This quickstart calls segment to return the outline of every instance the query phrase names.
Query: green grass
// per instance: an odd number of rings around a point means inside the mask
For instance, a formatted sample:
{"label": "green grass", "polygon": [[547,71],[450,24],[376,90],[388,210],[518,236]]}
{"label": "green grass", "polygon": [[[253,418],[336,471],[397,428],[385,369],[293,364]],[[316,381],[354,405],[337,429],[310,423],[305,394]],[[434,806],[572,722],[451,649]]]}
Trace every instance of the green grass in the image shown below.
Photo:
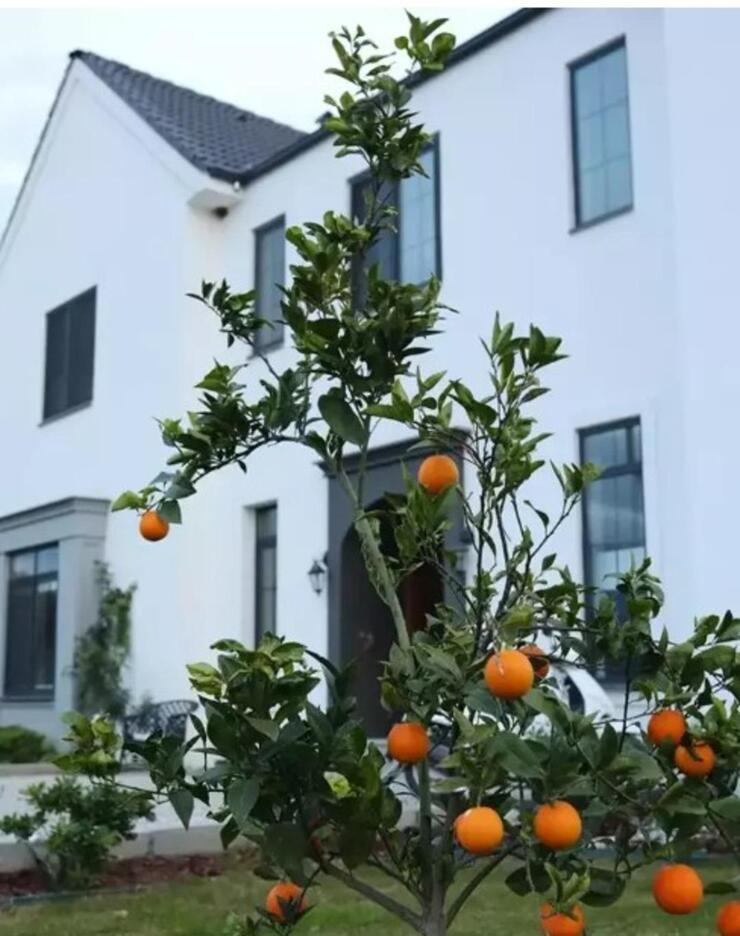
{"label": "green grass", "polygon": [[[221,878],[195,879],[129,894],[112,894],[17,908],[0,913],[1,936],[220,936],[228,912],[244,913],[263,898],[269,884],[251,875],[245,867],[235,864]],[[589,935],[602,936],[709,936],[714,932],[714,917],[723,898],[708,897],[701,911],[688,918],[672,918],[657,910],[650,895],[650,872],[635,877],[622,900],[613,907],[599,910],[588,907]],[[310,900],[317,906],[295,933],[328,936],[397,936],[411,931],[384,912],[332,882],[314,891]],[[514,897],[498,879],[486,882],[457,919],[450,936],[536,936],[538,900]],[[735,873],[722,865],[703,865],[701,871],[705,881]]]}

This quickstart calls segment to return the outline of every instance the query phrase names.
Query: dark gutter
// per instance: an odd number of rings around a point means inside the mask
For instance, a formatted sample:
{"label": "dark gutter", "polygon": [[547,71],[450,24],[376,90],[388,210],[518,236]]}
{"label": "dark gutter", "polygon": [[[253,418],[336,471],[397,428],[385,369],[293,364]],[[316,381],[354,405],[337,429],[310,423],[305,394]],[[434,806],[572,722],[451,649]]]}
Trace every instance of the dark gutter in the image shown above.
{"label": "dark gutter", "polygon": [[[447,70],[547,13],[552,8],[523,8],[518,10],[479,33],[457,47],[448,58],[444,72],[417,72],[406,78],[406,83],[412,88],[445,74]],[[329,131],[320,127],[293,143],[253,169],[238,177],[233,177],[232,181],[245,185],[265,175],[331,136]]]}

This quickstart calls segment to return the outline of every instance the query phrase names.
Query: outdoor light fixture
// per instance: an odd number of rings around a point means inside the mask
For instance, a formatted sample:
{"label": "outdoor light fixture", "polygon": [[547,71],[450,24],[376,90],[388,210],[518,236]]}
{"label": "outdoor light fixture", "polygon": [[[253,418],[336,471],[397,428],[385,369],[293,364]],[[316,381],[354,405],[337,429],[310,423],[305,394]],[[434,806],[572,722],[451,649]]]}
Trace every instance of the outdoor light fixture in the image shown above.
{"label": "outdoor light fixture", "polygon": [[308,576],[313,590],[316,594],[321,594],[324,589],[327,573],[327,569],[325,561],[314,560],[308,572]]}

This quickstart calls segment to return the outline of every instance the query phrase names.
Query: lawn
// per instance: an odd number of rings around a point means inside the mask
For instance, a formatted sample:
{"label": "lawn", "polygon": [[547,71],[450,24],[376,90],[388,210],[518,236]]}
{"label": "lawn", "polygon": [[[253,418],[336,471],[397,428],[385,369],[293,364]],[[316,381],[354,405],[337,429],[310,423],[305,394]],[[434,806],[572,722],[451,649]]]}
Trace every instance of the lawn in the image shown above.
{"label": "lawn", "polygon": [[[0,913],[0,930],[4,936],[221,936],[225,916],[231,911],[242,912],[263,896],[269,885],[235,864],[221,878],[197,878],[189,882],[157,887],[134,894],[117,894],[18,908]],[[708,897],[701,911],[690,918],[672,918],[658,911],[649,894],[650,873],[635,878],[621,903],[609,909],[588,909],[589,934],[651,936],[710,936],[714,931],[714,918],[722,898]],[[398,936],[409,931],[387,914],[331,882],[312,894],[316,908],[296,932],[329,936]],[[536,900],[514,897],[498,879],[485,884],[458,919],[450,936],[504,936],[536,936],[539,932]],[[702,865],[704,881],[734,873],[725,867]]]}

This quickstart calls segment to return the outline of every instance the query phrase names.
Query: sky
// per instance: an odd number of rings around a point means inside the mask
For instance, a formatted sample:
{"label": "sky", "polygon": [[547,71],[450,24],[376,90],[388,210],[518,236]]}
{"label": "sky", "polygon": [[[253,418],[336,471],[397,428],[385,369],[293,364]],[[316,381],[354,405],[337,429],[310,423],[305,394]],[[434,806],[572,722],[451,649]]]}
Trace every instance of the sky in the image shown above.
{"label": "sky", "polygon": [[[332,58],[327,32],[344,25],[351,7],[350,26],[361,23],[370,36],[386,44],[405,30],[406,20],[402,3],[383,5],[288,5],[274,2],[270,5],[250,4],[239,7],[175,7],[64,9],[0,8],[0,231],[3,229],[65,69],[70,50],[85,49],[303,129],[311,130],[324,109],[323,95],[337,87],[324,73]],[[448,27],[463,41],[493,23],[512,9],[448,4],[455,11]],[[438,7],[413,6],[414,14],[431,19],[446,14]]]}

